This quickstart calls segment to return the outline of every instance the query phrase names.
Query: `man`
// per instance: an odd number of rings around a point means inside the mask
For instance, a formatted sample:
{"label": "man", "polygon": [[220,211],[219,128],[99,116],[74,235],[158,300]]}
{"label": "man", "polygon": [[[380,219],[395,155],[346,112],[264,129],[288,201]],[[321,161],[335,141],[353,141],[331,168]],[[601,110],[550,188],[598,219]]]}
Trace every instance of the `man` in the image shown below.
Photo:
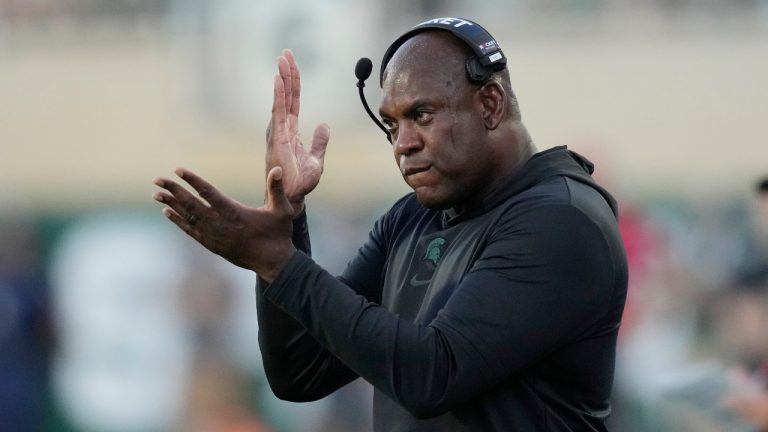
{"label": "man", "polygon": [[374,431],[604,431],[614,367],[616,338],[626,294],[626,258],[617,228],[615,201],[590,179],[591,163],[561,147],[538,154],[522,122],[505,67],[479,82],[469,81],[467,61],[473,49],[453,32],[436,27],[412,32],[396,46],[382,74],[383,99],[379,111],[389,132],[396,163],[413,193],[403,197],[375,223],[369,238],[337,279],[331,276],[310,259],[304,198],[318,183],[329,132],[326,124],[317,127],[310,150],[304,150],[296,137],[301,77],[292,54],[287,50],[279,57],[267,151],[267,198],[263,208],[250,208],[231,200],[189,170],[176,170],[202,197],[202,201],[170,179],[159,178],[154,181],[168,192],[156,192],[155,199],[167,205],[165,216],[206,247],[238,265],[255,271],[261,280],[257,288],[260,345],[270,386],[280,398],[297,401],[315,401],[360,376],[374,386]]}

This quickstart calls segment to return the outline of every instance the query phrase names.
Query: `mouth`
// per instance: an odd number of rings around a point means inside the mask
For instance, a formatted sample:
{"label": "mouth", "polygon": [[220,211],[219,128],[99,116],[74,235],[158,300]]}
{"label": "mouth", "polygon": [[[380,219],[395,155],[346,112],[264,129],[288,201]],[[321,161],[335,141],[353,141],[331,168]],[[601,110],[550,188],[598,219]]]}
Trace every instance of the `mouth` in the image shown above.
{"label": "mouth", "polygon": [[403,176],[408,177],[413,175],[416,174],[427,171],[432,167],[428,165],[424,165],[426,166],[408,167],[403,167],[401,170]]}

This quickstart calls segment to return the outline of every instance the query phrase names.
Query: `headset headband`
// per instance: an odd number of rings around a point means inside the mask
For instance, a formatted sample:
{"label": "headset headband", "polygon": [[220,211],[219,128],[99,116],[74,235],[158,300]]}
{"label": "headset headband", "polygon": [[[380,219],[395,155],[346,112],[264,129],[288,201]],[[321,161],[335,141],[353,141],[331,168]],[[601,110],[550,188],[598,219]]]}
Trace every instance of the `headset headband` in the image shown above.
{"label": "headset headband", "polygon": [[454,35],[466,43],[472,50],[474,54],[466,62],[466,70],[469,80],[475,82],[485,82],[492,73],[504,69],[507,60],[496,41],[482,26],[469,20],[460,18],[445,17],[432,19],[417,25],[394,41],[384,54],[380,70],[380,86],[383,86],[383,73],[389,61],[400,46],[413,36],[428,29],[437,29],[450,31]]}

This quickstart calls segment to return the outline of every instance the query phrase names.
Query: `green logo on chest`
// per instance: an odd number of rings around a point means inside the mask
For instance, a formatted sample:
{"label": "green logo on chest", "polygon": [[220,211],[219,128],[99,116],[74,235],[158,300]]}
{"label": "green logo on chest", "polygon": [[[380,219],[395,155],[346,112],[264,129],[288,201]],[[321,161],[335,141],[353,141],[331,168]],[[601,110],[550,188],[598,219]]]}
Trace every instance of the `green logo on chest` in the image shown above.
{"label": "green logo on chest", "polygon": [[445,243],[446,243],[445,239],[439,237],[434,239],[428,244],[426,252],[424,259],[433,262],[436,266],[442,257],[442,249]]}

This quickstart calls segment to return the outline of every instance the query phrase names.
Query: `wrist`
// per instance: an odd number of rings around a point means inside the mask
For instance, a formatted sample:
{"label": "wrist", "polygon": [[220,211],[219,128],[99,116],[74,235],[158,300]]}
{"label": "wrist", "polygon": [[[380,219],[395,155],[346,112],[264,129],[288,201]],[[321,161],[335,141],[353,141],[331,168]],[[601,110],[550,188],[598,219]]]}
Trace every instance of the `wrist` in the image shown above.
{"label": "wrist", "polygon": [[296,252],[297,250],[292,244],[281,251],[277,251],[272,255],[274,258],[271,262],[256,269],[255,270],[259,277],[268,283],[272,283],[278,276]]}
{"label": "wrist", "polygon": [[292,218],[294,220],[298,219],[305,211],[305,201],[303,196],[302,198],[297,200],[289,199],[289,201],[293,209],[293,213]]}

